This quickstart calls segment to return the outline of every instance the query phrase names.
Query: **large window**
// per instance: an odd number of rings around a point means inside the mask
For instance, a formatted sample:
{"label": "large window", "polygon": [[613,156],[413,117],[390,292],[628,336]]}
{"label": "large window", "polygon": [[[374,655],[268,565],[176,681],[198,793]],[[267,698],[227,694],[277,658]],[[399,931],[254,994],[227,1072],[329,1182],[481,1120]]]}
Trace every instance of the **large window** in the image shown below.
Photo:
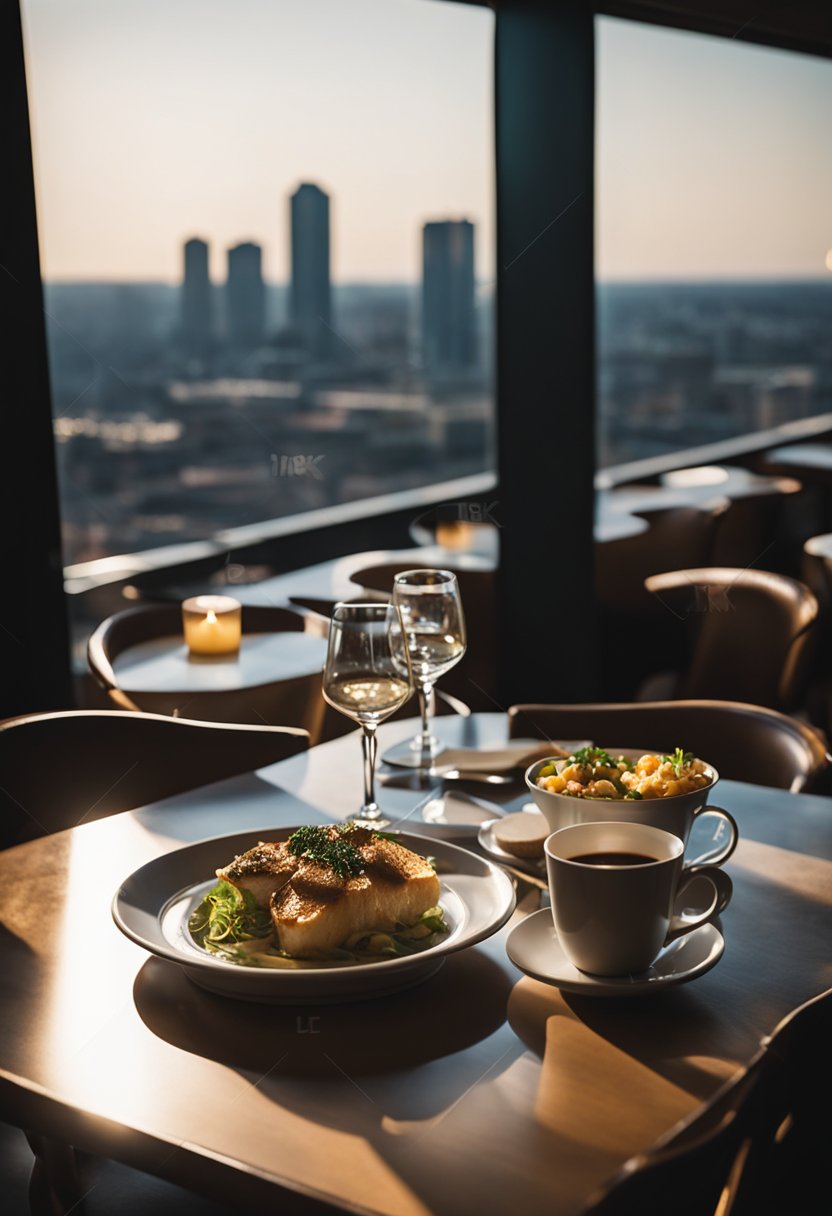
{"label": "large window", "polygon": [[221,530],[480,472],[493,467],[493,13],[468,5],[410,0],[177,0],[24,1],[27,55],[65,556],[72,563],[211,535]]}
{"label": "large window", "polygon": [[679,450],[764,429],[832,409],[832,145],[828,134],[832,103],[832,62],[612,19],[597,20],[597,254],[599,337],[600,464],[608,465]]}

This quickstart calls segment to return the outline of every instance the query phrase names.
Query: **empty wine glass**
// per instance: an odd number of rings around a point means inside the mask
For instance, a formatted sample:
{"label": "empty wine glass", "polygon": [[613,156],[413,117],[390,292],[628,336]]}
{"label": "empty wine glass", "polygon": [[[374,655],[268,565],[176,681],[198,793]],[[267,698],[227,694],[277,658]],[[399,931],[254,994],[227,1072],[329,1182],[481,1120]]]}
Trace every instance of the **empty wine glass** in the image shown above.
{"label": "empty wine glass", "polygon": [[376,727],[404,704],[415,690],[406,637],[398,608],[390,603],[337,603],[334,608],[329,633],[328,649],[323,678],[323,696],[337,710],[359,723],[362,729],[362,744],[364,764],[364,802],[359,811],[348,816],[349,820],[372,823],[376,827],[387,824],[375,799],[374,775],[377,746]]}
{"label": "empty wine glass", "polygon": [[428,767],[445,746],[432,733],[430,727],[430,701],[433,688],[438,679],[460,661],[466,651],[466,632],[458,583],[455,575],[450,571],[431,569],[415,569],[396,574],[393,587],[393,602],[400,610],[402,623],[407,636],[414,682],[418,693],[422,723],[420,734],[411,740],[395,746],[385,753],[383,758],[387,762],[408,767]]}

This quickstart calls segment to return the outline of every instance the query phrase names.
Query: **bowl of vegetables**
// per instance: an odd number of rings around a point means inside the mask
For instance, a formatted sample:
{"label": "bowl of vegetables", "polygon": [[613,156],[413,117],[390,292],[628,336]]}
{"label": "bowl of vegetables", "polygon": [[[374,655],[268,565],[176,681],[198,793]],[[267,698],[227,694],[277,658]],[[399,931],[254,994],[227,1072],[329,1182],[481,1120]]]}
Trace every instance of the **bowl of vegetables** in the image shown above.
{"label": "bowl of vegetables", "polygon": [[677,835],[687,846],[694,824],[701,816],[709,819],[707,848],[687,865],[707,861],[715,865],[727,859],[735,848],[738,837],[737,823],[725,809],[708,805],[709,797],[720,776],[714,767],[680,747],[670,754],[643,750],[623,749],[619,750],[590,746],[577,750],[566,758],[554,757],[537,761],[526,770],[526,784],[536,805],[546,819],[551,833],[571,824],[606,821],[646,823]]}

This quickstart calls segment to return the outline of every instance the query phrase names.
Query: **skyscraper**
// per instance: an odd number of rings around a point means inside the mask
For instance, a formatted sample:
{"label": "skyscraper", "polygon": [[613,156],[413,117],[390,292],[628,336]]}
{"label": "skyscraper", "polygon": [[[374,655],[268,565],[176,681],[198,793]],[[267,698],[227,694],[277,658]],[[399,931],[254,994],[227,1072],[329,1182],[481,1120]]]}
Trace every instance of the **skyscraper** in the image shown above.
{"label": "skyscraper", "polygon": [[228,250],[228,270],[226,286],[226,316],[228,339],[233,346],[241,348],[253,348],[263,343],[265,326],[265,297],[262,273],[262,251],[260,246],[247,241]]}
{"label": "skyscraper", "polygon": [[198,238],[192,238],[184,243],[183,280],[181,298],[181,327],[183,343],[189,355],[203,359],[208,353],[212,344],[213,328],[212,289],[209,274],[209,248],[206,242]]}
{"label": "skyscraper", "polygon": [[316,185],[303,182],[291,197],[291,277],[290,318],[293,325],[303,336],[308,351],[321,359],[331,352],[332,322],[330,264],[329,196]]}
{"label": "skyscraper", "polygon": [[464,372],[475,368],[477,353],[476,342],[474,254],[474,225],[466,220],[425,223],[423,231],[423,268],[422,331],[424,366],[428,373]]}

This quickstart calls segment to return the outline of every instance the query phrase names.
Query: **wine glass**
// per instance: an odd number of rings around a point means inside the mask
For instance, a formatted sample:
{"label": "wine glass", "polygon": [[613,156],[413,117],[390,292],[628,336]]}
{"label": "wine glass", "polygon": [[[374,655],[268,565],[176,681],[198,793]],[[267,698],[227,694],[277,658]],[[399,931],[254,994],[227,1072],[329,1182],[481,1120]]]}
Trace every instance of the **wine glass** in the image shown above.
{"label": "wine glass", "polygon": [[362,729],[362,745],[364,765],[364,802],[359,811],[348,816],[349,820],[383,826],[387,824],[375,799],[374,774],[377,749],[376,729],[378,724],[404,705],[415,689],[407,643],[398,607],[390,603],[342,603],[335,604],[330,626],[327,656],[323,676],[323,696],[337,710],[359,723]]}
{"label": "wine glass", "polygon": [[435,683],[463,657],[466,649],[466,632],[458,583],[455,575],[450,571],[431,569],[414,569],[395,575],[393,590],[393,602],[399,609],[407,636],[414,682],[418,693],[422,723],[420,734],[411,740],[395,746],[383,755],[386,762],[414,768],[428,767],[444,746],[431,732],[429,715],[431,694]]}

